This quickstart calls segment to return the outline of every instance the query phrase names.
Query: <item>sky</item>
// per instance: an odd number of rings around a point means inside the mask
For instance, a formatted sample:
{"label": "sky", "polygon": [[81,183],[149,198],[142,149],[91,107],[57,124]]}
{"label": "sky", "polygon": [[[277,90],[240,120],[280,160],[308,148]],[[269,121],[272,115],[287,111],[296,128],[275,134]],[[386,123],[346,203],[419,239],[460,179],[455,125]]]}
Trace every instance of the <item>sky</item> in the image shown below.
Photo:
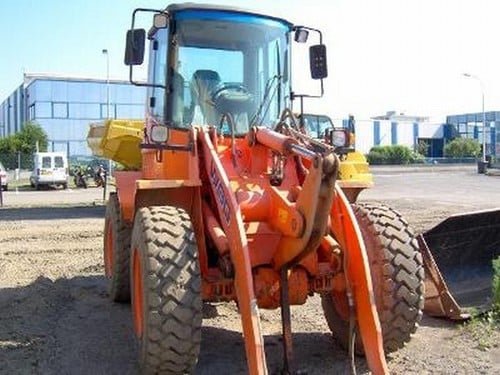
{"label": "sky", "polygon": [[[350,112],[360,119],[366,119],[393,110],[411,115],[429,116],[437,121],[444,120],[445,115],[481,111],[483,91],[486,110],[500,110],[500,0],[305,0],[243,1],[219,0],[215,3],[237,6],[288,19],[292,23],[321,29],[327,47],[329,76],[325,81],[325,94],[323,98],[308,100],[305,104],[307,112],[325,113],[335,118],[345,118]],[[128,68],[122,63],[126,29],[130,28],[131,14],[134,8],[143,7],[164,9],[168,1],[148,0],[0,0],[0,27],[3,43],[0,59],[0,103],[22,82],[23,72],[36,73],[42,72],[106,78],[106,58],[102,53],[102,48],[109,51],[111,78],[128,79]],[[295,57],[293,71],[295,87],[306,87],[310,82],[307,57],[299,61]],[[477,79],[464,77],[463,73],[473,74]]]}

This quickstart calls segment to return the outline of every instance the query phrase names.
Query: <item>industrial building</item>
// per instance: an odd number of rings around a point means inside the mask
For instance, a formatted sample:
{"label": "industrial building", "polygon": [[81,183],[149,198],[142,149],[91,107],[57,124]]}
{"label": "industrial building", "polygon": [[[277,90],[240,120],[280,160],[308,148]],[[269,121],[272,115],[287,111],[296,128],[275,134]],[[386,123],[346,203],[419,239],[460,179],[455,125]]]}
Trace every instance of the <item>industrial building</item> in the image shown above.
{"label": "industrial building", "polygon": [[[483,112],[478,113],[473,113],[447,116],[446,121],[447,124],[453,126],[459,136],[476,139],[482,144],[483,142]],[[486,146],[486,155],[491,155],[496,156],[500,155],[500,112],[497,111],[484,112],[485,122],[485,134],[486,138],[485,142]]]}
{"label": "industrial building", "polygon": [[[25,74],[23,82],[13,93],[0,104],[0,138],[11,135],[21,130],[22,124],[28,121],[34,121],[40,125],[48,135],[50,151],[63,151],[70,155],[91,155],[86,140],[89,124],[109,118],[124,118],[139,119],[144,117],[146,94],[146,88],[131,85],[128,81],[70,77],[44,74]],[[368,120],[356,119],[356,148],[363,153],[368,153],[371,147],[381,145],[405,145],[415,150],[420,142],[427,143],[427,157],[435,158],[442,157],[445,143],[457,136],[473,138],[482,143],[483,132],[482,121],[482,113],[451,115],[446,117],[446,122],[435,123],[422,116],[410,116],[394,111],[390,111],[383,115],[375,116]],[[486,155],[500,155],[500,112],[486,112]],[[334,124],[339,126],[348,119],[335,119]]]}
{"label": "industrial building", "polygon": [[48,136],[49,143],[48,147],[49,151],[62,151],[70,155],[89,155],[90,151],[87,146],[86,137],[90,123],[100,121],[109,118],[143,118],[146,99],[146,88],[131,85],[128,81],[70,77],[45,74],[25,74],[23,82],[13,93],[0,104],[0,138],[11,135],[21,130],[22,124],[28,121],[33,121],[37,123],[44,129]]}

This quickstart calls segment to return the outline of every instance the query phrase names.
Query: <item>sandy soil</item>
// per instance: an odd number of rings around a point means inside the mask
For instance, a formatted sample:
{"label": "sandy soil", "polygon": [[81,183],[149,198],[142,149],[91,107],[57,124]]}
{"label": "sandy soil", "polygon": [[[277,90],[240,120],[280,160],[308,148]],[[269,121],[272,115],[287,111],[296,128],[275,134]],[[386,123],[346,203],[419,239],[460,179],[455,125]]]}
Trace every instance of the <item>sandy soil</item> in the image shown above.
{"label": "sandy soil", "polygon": [[[98,206],[79,208],[74,207],[9,209],[0,209],[0,374],[133,374],[138,372],[132,334],[131,319],[128,305],[113,304],[108,299],[103,275],[102,240],[104,208]],[[447,373],[488,374],[500,373],[500,348],[483,351],[464,329],[449,322],[425,317],[413,339],[405,348],[389,356],[389,367],[392,373],[407,374]],[[347,373],[347,356],[331,337],[322,312],[318,297],[310,299],[306,305],[292,308],[295,354],[300,369],[306,370],[308,374]],[[246,370],[243,342],[240,332],[240,321],[234,304],[205,306],[202,348],[196,374],[244,374]],[[427,228],[452,212],[459,212],[462,208],[452,205],[429,205],[423,211],[422,204],[406,200],[386,201],[404,213],[410,222],[419,230]],[[272,374],[278,373],[281,367],[280,319],[278,311],[261,311],[269,369]],[[366,364],[362,358],[357,358],[358,373],[367,373]],[[500,334],[495,331],[496,341],[500,343]]]}

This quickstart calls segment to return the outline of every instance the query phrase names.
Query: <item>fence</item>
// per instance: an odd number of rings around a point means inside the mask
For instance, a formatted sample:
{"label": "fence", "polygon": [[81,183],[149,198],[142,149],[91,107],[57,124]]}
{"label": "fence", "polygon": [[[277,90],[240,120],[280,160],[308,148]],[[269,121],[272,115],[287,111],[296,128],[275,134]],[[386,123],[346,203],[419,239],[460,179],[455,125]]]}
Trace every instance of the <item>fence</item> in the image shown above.
{"label": "fence", "polygon": [[33,153],[9,152],[2,152],[0,155],[0,161],[4,166],[8,170],[20,169],[31,170],[33,169]]}

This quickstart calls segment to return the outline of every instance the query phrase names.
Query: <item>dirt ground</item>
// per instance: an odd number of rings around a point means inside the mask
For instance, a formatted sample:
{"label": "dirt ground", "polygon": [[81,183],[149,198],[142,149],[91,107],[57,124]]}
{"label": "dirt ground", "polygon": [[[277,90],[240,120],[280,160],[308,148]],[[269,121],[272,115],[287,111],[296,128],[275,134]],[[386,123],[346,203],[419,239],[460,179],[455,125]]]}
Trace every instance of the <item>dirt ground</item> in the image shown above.
{"label": "dirt ground", "polygon": [[[129,305],[113,304],[108,300],[103,272],[102,245],[104,206],[73,207],[68,205],[48,208],[2,208],[0,212],[0,374],[134,374],[138,372],[133,338]],[[461,327],[450,322],[424,317],[420,327],[410,343],[403,349],[389,356],[389,367],[392,373],[417,374],[443,373],[490,374],[500,373],[500,350],[498,346],[486,351]],[[292,320],[295,355],[300,368],[310,374],[347,373],[347,357],[331,336],[322,312],[319,298],[313,297],[304,306],[292,307]],[[240,332],[240,321],[234,304],[205,305],[201,353],[196,374],[245,374],[246,368],[243,341]],[[388,198],[385,202],[401,211],[417,230],[424,230],[449,214],[462,211],[467,204],[438,203],[434,200]],[[270,373],[277,374],[282,366],[279,311],[262,311],[262,324]],[[366,364],[362,358],[357,358],[358,373],[367,373]],[[493,332],[493,342],[500,342],[500,332]],[[368,200],[373,199],[377,192],[366,195]]]}

